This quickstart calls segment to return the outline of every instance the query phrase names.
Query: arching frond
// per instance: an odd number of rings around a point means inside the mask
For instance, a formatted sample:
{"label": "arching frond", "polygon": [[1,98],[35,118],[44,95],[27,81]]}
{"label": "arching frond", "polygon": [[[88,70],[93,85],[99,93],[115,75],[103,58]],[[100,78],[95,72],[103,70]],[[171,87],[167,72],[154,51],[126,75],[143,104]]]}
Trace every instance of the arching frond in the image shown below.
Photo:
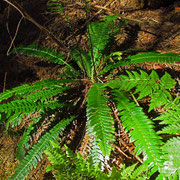
{"label": "arching frond", "polygon": [[163,166],[160,170],[161,174],[165,176],[166,177],[170,177],[170,175],[172,175],[174,176],[177,171],[178,174],[180,178],[180,160],[179,162],[180,154],[180,137],[174,137],[166,142],[162,149],[164,153],[163,157],[161,157],[165,160]]}
{"label": "arching frond", "polygon": [[42,159],[42,152],[50,145],[50,141],[52,141],[58,139],[58,137],[59,133],[63,132],[63,131],[66,127],[74,118],[72,116],[72,118],[64,120],[63,120],[60,122],[48,132],[43,136],[41,138],[38,142],[38,143],[33,146],[33,147],[28,153],[18,166],[16,167],[15,172],[15,174],[9,179],[16,180],[22,179],[26,178],[30,171],[33,167],[35,168],[40,160]]}
{"label": "arching frond", "polygon": [[34,44],[27,46],[20,46],[15,48],[11,53],[20,53],[20,54],[29,56],[42,58],[48,61],[62,65],[65,65],[70,69],[75,72],[77,71],[69,64],[64,60],[63,61],[64,57],[61,53],[59,53],[53,49],[49,48],[43,47],[38,48],[38,46]]}
{"label": "arching frond", "polygon": [[135,55],[129,56],[127,57],[125,63],[124,61],[123,65],[134,64],[136,64],[146,62],[160,62],[171,63],[173,64],[174,62],[178,62],[180,61],[180,57],[179,54],[169,53],[163,53],[163,54],[155,52],[145,52],[143,53],[139,53]]}
{"label": "arching frond", "polygon": [[13,96],[13,95],[16,96],[23,96],[31,93],[38,90],[45,88],[51,88],[51,87],[53,88],[58,87],[60,88],[62,84],[73,82],[75,81],[71,80],[63,80],[47,79],[49,80],[45,80],[38,82],[36,82],[31,85],[26,84],[21,86],[16,87],[11,90],[8,90],[0,94],[0,102],[9,98]]}
{"label": "arching frond", "polygon": [[93,128],[92,132],[96,134],[94,136],[96,141],[100,141],[98,143],[102,152],[103,152],[103,155],[109,157],[111,150],[111,145],[108,143],[113,142],[114,138],[113,136],[114,132],[113,121],[111,115],[110,117],[110,113],[111,109],[107,106],[108,100],[108,98],[104,95],[103,86],[102,84],[94,83],[92,87],[90,89],[88,93],[87,102],[87,119],[89,122],[87,125],[91,126]]}
{"label": "arching frond", "polygon": [[163,107],[167,110],[165,111],[164,112],[164,113],[154,119],[155,120],[161,120],[160,124],[169,125],[174,125],[180,123],[180,97],[176,97],[173,101],[170,101]]}
{"label": "arching frond", "polygon": [[159,137],[154,130],[153,122],[145,116],[144,112],[143,112],[141,107],[137,107],[136,103],[130,102],[129,101],[129,100],[125,94],[120,91],[115,91],[114,93],[115,99],[117,103],[117,107],[120,112],[119,113],[120,119],[122,120],[122,124],[126,129],[127,131],[131,130],[129,134],[131,135],[131,139],[135,141],[135,145],[136,145],[135,151],[138,155],[143,152],[148,156],[147,162],[153,162],[156,167],[157,167],[162,164],[162,160],[160,158],[162,154],[161,150],[161,146],[162,142]]}
{"label": "arching frond", "polygon": [[150,75],[143,71],[139,71],[141,72],[139,73],[135,71],[125,71],[129,74],[127,75],[120,75],[118,79],[113,80],[107,83],[107,87],[108,86],[114,89],[118,89],[128,91],[134,88],[136,88],[134,92],[135,94],[138,93],[139,95],[138,99],[140,99],[146,96],[150,96],[151,97],[151,101],[149,111],[156,107],[164,105],[170,100],[172,100],[172,97],[170,93],[167,89],[172,89],[176,83],[171,77],[168,73],[165,72],[165,76],[164,74],[161,79],[160,79],[155,71],[152,71]]}
{"label": "arching frond", "polygon": [[164,113],[154,119],[155,120],[160,120],[159,124],[168,125],[162,128],[162,129],[158,131],[158,134],[164,134],[162,133],[171,134],[175,134],[180,132],[180,105],[179,101],[180,103],[180,98],[178,97],[176,98],[172,101],[168,102],[164,107],[166,110],[165,112],[164,110]]}
{"label": "arching frond", "polygon": [[61,13],[59,14],[64,13],[64,9],[62,3],[58,0],[49,0],[47,4],[48,5],[48,9],[52,12]]}

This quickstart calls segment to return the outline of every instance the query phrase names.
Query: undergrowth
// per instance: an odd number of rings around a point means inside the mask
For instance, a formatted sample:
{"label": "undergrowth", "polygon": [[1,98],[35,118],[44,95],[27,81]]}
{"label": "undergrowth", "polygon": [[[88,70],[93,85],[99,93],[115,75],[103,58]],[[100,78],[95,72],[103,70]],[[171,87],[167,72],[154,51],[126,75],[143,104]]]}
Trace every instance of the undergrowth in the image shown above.
{"label": "undergrowth", "polygon": [[[30,85],[26,84],[6,91],[0,94],[0,115],[1,123],[5,123],[7,130],[19,126],[24,118],[37,113],[38,117],[33,119],[26,128],[17,147],[17,159],[21,162],[16,168],[15,174],[9,179],[22,179],[26,178],[33,167],[36,168],[38,163],[43,157],[42,153],[45,152],[52,165],[47,167],[47,171],[52,171],[54,175],[57,179],[148,179],[153,177],[155,179],[177,179],[180,174],[180,164],[179,160],[180,154],[180,140],[179,136],[180,128],[180,109],[179,98],[171,93],[177,84],[176,80],[167,72],[160,75],[154,70],[147,72],[138,67],[137,70],[127,70],[123,67],[127,65],[136,65],[146,62],[163,62],[171,64],[180,61],[179,55],[170,53],[145,52],[127,56],[125,52],[115,52],[109,53],[111,45],[114,41],[115,37],[127,23],[125,20],[119,20],[117,15],[105,17],[101,22],[88,22],[87,31],[89,43],[89,51],[85,51],[75,46],[70,48],[71,60],[67,61],[64,55],[52,49],[35,45],[23,46],[16,47],[11,53],[17,52],[23,55],[36,57],[45,59],[47,61],[61,65],[62,71],[58,79],[49,79],[34,83]],[[118,145],[116,140],[118,139],[116,135],[120,131],[129,135],[130,141],[134,143],[135,147],[132,151],[133,156],[137,159],[136,163],[124,164],[120,167],[111,164],[112,152],[115,148],[114,144]],[[75,121],[81,122],[85,122],[84,135],[82,133],[82,138],[88,138],[86,143],[85,154],[78,153],[78,148],[74,153],[64,142],[63,137]],[[40,125],[44,119],[48,119],[51,123],[48,130],[40,136],[36,144],[32,146],[31,141],[31,136],[36,131],[36,127]],[[160,106],[164,111],[155,118],[149,117],[152,111]],[[52,1],[49,5],[53,2],[55,7],[63,12],[62,6],[58,6],[57,1]],[[146,106],[141,106],[143,100],[146,100]],[[80,141],[82,147],[83,141],[84,140]],[[62,150],[63,145],[66,149]],[[69,22],[66,15],[67,22]]]}

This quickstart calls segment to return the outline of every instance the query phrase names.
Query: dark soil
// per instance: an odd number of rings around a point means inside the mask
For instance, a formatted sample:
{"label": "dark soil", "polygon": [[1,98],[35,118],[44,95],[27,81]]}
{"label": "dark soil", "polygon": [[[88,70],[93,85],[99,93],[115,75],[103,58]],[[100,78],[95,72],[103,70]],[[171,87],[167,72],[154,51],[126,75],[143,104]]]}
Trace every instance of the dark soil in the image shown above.
{"label": "dark soil", "polygon": [[[106,15],[110,14],[119,13],[121,18],[128,19],[130,24],[123,30],[123,33],[117,36],[116,43],[113,47],[114,50],[124,50],[130,48],[141,48],[145,50],[155,50],[161,52],[166,52],[179,53],[180,51],[179,41],[180,15],[179,5],[176,1],[172,1],[168,4],[159,4],[156,6],[145,1],[145,4],[140,8],[133,9],[121,8],[118,3],[120,1],[114,1],[107,7],[104,5],[110,1],[101,1],[91,2],[91,11],[90,16],[93,17],[92,20],[97,20]],[[12,48],[21,44],[26,45],[34,43],[59,50],[61,50],[66,55],[68,55],[67,50],[45,34],[31,22],[25,19],[22,20],[19,29],[16,29],[21,18],[21,14],[14,8],[5,2],[1,2],[0,7],[0,92],[26,83],[30,83],[44,79],[51,78],[56,78],[60,70],[59,66],[45,62],[39,59],[16,55],[6,55],[15,34],[17,34]],[[56,37],[64,42],[67,47],[76,43],[71,36],[71,32],[66,23],[64,17],[58,14],[50,13],[47,9],[47,0],[21,0],[17,2],[28,12],[28,14],[32,17],[40,24],[51,31]],[[19,140],[19,135],[5,136],[5,127],[0,124],[0,179],[6,179],[11,176],[16,164],[18,163],[15,158],[16,154],[16,146]],[[86,12],[84,6],[84,1],[78,0],[80,1],[64,1],[65,9],[66,14],[69,18],[77,38],[80,46],[85,47],[87,39],[85,33]],[[28,179],[52,179],[52,175],[45,172],[45,168],[49,162],[45,159],[41,162],[40,162],[37,169],[32,171]],[[165,64],[161,64],[155,67],[151,64],[146,64],[146,68],[150,69],[163,68],[163,67],[168,68],[177,73],[180,69],[179,65],[170,66]],[[96,16],[93,16],[104,6],[104,10]]]}

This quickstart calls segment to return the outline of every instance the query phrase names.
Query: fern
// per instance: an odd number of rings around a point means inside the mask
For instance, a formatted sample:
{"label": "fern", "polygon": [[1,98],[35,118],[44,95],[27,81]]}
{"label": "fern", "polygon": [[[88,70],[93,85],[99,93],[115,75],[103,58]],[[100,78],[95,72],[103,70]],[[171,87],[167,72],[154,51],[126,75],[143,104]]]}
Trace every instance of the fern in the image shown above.
{"label": "fern", "polygon": [[60,13],[64,13],[64,9],[62,3],[60,1],[54,0],[50,0],[50,2],[49,0],[47,4],[49,9],[51,12],[56,12],[62,14]]}
{"label": "fern", "polygon": [[79,154],[75,154],[66,146],[65,145],[66,151],[64,152],[62,152],[61,147],[56,144],[52,142],[52,147],[48,148],[45,152],[48,156],[48,158],[52,164],[51,166],[47,167],[47,169],[48,171],[53,170],[53,174],[55,175],[56,179],[84,179],[89,178],[87,179],[93,178],[98,179],[101,177],[103,177],[103,175],[98,167],[94,168],[91,163],[91,161],[87,161]]}
{"label": "fern", "polygon": [[[41,123],[39,119],[26,128],[19,144],[18,156],[21,161],[11,179],[23,179],[27,177],[31,169],[36,167],[38,162],[42,159],[42,152],[50,146],[50,141],[57,140],[59,135],[74,118],[73,114],[78,117],[77,122],[86,121],[86,132],[92,139],[91,151],[87,156],[88,160],[83,159],[79,154],[75,154],[61,142],[66,148],[66,152],[62,152],[60,147],[54,144],[46,151],[49,155],[52,166],[47,170],[52,170],[57,178],[72,178],[81,179],[85,178],[104,179],[150,179],[155,173],[159,174],[158,178],[166,178],[168,175],[174,177],[179,174],[178,163],[176,160],[178,155],[176,143],[179,144],[179,138],[175,137],[167,142],[167,136],[159,136],[163,133],[177,135],[179,128],[179,98],[174,99],[169,90],[175,87],[176,82],[167,72],[160,78],[155,70],[149,74],[143,71],[126,71],[126,75],[121,75],[117,78],[113,75],[113,71],[123,65],[143,63],[150,61],[172,63],[179,60],[179,55],[175,54],[163,54],[151,52],[138,54],[124,58],[123,52],[114,52],[109,55],[111,45],[116,35],[127,22],[123,20],[118,22],[117,15],[105,17],[101,22],[90,22],[87,28],[88,40],[91,50],[87,52],[76,47],[68,48],[72,58],[67,62],[63,55],[50,48],[40,47],[36,45],[22,46],[16,48],[13,52],[17,52],[23,55],[38,57],[54,63],[60,64],[62,69],[59,80],[47,80],[14,88],[0,94],[0,114],[1,122],[5,122],[7,128],[11,125],[13,127],[19,125],[24,117],[37,112],[46,113],[47,117],[54,111],[65,120],[59,122],[55,121],[51,124],[51,129],[43,135],[37,143],[26,154],[25,152],[29,147],[29,142],[34,126],[37,122]],[[125,166],[118,172],[113,170],[108,166],[111,162],[111,151],[113,148],[111,144],[116,140],[114,122],[117,118],[121,118],[123,126],[129,134],[136,147],[135,150],[136,156],[142,155],[144,161],[142,165],[135,164],[130,166]],[[137,106],[128,96],[133,93],[138,100],[150,96],[149,111],[153,110],[155,107],[164,106],[165,113],[154,120],[160,120],[164,127],[157,132],[155,130],[156,127],[151,119],[147,118],[145,113],[142,108]],[[64,14],[70,28],[70,22],[65,14],[64,10],[60,1],[54,0],[50,0],[49,4],[54,12],[59,12]],[[170,168],[170,172],[167,172],[167,163],[171,163]],[[117,114],[115,114],[114,108],[117,108]],[[110,171],[106,174],[101,171]],[[162,137],[166,137],[161,142]],[[72,118],[66,118],[72,115]],[[174,149],[171,149],[171,144]]]}
{"label": "fern", "polygon": [[69,83],[73,81],[71,80],[63,80],[47,79],[49,80],[44,80],[40,82],[36,82],[31,85],[26,84],[12,89],[13,90],[8,90],[0,94],[0,102],[9,98],[13,96],[23,96],[29,94],[30,94],[30,92],[36,91],[40,89],[43,89],[45,87],[60,87],[60,85],[58,84],[65,83]]}
{"label": "fern", "polygon": [[17,146],[18,149],[16,155],[17,159],[21,161],[24,157],[25,156],[25,152],[24,147],[27,148],[29,148],[29,143],[28,143],[30,139],[30,132],[34,129],[33,124],[32,122],[28,128],[27,128],[23,134],[23,136],[22,136],[20,141]]}
{"label": "fern", "polygon": [[92,64],[90,56],[84,51],[82,50],[77,49],[79,48],[74,47],[73,49],[72,47],[71,54],[71,55],[74,61],[76,62],[80,69],[86,73],[87,73],[87,76],[90,77],[91,77],[92,71]]}
{"label": "fern", "polygon": [[86,126],[87,124],[87,130],[86,128],[87,134],[87,135],[91,137],[91,139],[92,139],[90,143],[91,143],[91,148],[90,146],[91,153],[88,154],[88,158],[89,156],[92,160],[92,163],[94,167],[98,167],[100,166],[102,170],[104,167],[104,156],[102,150],[101,150],[99,145],[99,141],[96,141],[94,135],[95,137],[95,131],[94,133],[93,128],[94,127],[90,126],[90,121],[87,121]]}
{"label": "fern", "polygon": [[[31,132],[35,129],[34,126],[36,124],[41,120],[44,118],[43,113],[39,113],[40,117],[36,118],[34,118],[32,122],[30,124],[26,129],[23,134],[17,146],[17,149],[16,156],[19,161],[23,160],[24,157],[26,153],[25,154],[25,149],[29,149],[30,147],[30,140],[32,140],[31,136]],[[16,125],[19,123],[15,124]]]}
{"label": "fern", "polygon": [[158,136],[157,135],[153,128],[154,128],[152,121],[146,117],[142,110],[142,108],[138,107],[133,103],[128,101],[130,100],[125,96],[125,94],[119,91],[115,91],[114,93],[115,99],[117,102],[117,107],[119,111],[121,111],[119,115],[121,116],[123,126],[125,127],[127,131],[133,129],[130,133],[132,141],[133,140],[135,140],[136,149],[135,150],[136,154],[138,155],[143,152],[145,152],[148,157],[147,162],[153,162],[155,166],[159,167],[162,163],[162,161],[160,158],[162,154],[160,145],[161,146],[162,142]]}
{"label": "fern", "polygon": [[38,46],[34,44],[28,46],[27,47],[21,46],[20,46],[10,53],[14,53],[17,52],[23,55],[31,56],[36,57],[42,58],[48,61],[62,65],[66,65],[70,70],[76,72],[76,70],[70,65],[65,61],[63,60],[64,58],[64,56],[56,51],[52,49],[44,47],[38,48]]}
{"label": "fern", "polygon": [[114,133],[113,122],[112,118],[109,113],[110,113],[110,108],[108,108],[107,104],[108,98],[105,96],[103,96],[104,92],[103,91],[103,85],[101,84],[96,84],[98,83],[94,84],[93,85],[88,92],[87,105],[87,120],[90,121],[89,124],[92,128],[93,126],[93,132],[95,132],[95,137],[96,141],[99,141],[99,145],[104,155],[105,156],[109,156],[112,148],[111,149],[111,145],[108,143],[113,141],[113,137],[112,133]]}
{"label": "fern", "polygon": [[65,145],[66,151],[62,153],[61,147],[57,144],[53,142],[51,142],[51,146],[47,149],[46,148],[45,152],[48,156],[48,158],[51,163],[51,165],[47,167],[46,171],[52,171],[56,179],[98,179],[96,180],[105,179],[113,179],[111,180],[120,179],[124,180],[127,179],[143,179],[149,179],[148,172],[148,166],[146,165],[140,165],[138,168],[136,164],[126,167],[123,164],[123,166],[120,171],[118,171],[113,167],[112,173],[108,173],[106,174],[102,173],[98,167],[94,168],[92,161],[89,158],[88,160],[84,159],[79,155],[81,154],[75,154],[66,146]]}
{"label": "fern", "polygon": [[175,137],[166,142],[162,149],[165,153],[162,158],[165,159],[164,165],[160,172],[165,176],[168,177],[171,175],[175,175],[176,171],[180,176],[180,163],[179,159],[180,155],[180,137]]}
{"label": "fern", "polygon": [[113,16],[108,16],[104,18],[102,22],[95,22],[89,23],[88,28],[88,30],[89,42],[92,48],[92,53],[93,61],[95,61],[95,65],[98,66],[100,62],[100,60],[105,51],[109,49],[109,46],[112,42],[114,38],[114,35],[120,32],[121,28],[127,23],[124,19],[120,22],[119,22],[118,26],[115,26],[115,22],[114,22],[118,17],[118,15],[111,15]]}
{"label": "fern", "polygon": [[127,76],[125,75],[120,75],[118,79],[113,80],[106,84],[109,86],[109,87],[127,91],[129,91],[134,88],[136,88],[136,89],[133,94],[139,93],[138,99],[140,99],[147,96],[151,96],[151,101],[149,109],[150,112],[153,108],[158,107],[164,105],[169,101],[173,99],[172,98],[171,94],[165,89],[170,89],[174,88],[175,82],[168,73],[164,73],[166,74],[160,79],[155,71],[152,71],[150,75],[143,71],[139,71],[141,72],[139,73],[135,71],[129,72],[131,71],[125,71],[129,74]]}
{"label": "fern", "polygon": [[160,134],[164,133],[169,134],[175,134],[180,132],[180,110],[179,97],[178,97],[172,102],[167,103],[165,107],[163,108],[167,108],[165,112],[153,120],[161,120],[159,124],[166,125],[166,126],[162,128],[163,129],[157,132]]}
{"label": "fern", "polygon": [[35,168],[42,157],[42,153],[49,145],[51,140],[55,140],[58,138],[58,134],[62,132],[66,127],[73,119],[73,116],[72,118],[64,120],[63,120],[50,130],[50,132],[48,132],[39,140],[37,144],[33,146],[33,147],[29,152],[28,150],[28,155],[24,156],[26,157],[21,161],[21,164],[17,166],[15,173],[10,179],[14,179],[13,180],[17,179],[17,180],[26,178],[30,171],[33,167]]}
{"label": "fern", "polygon": [[136,64],[146,62],[160,62],[173,63],[177,61],[178,63],[180,60],[180,56],[178,54],[168,53],[160,54],[162,53],[152,52],[147,52],[143,53],[140,53],[135,55],[129,56],[126,58],[126,60],[123,65]]}

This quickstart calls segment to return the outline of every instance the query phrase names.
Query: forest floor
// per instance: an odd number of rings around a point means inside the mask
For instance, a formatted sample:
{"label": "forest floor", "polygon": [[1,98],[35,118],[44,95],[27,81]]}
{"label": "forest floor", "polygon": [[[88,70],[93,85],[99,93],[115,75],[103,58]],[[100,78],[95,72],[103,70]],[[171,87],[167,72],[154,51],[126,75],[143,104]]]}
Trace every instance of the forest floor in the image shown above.
{"label": "forest floor", "polygon": [[[53,48],[62,52],[67,56],[68,56],[67,50],[44,33],[43,30],[35,26],[34,23],[24,19],[21,22],[21,15],[16,9],[4,2],[4,4],[0,5],[0,92],[23,84],[50,78],[57,78],[59,71],[59,66],[29,57],[14,55],[7,56],[8,49],[17,46],[21,44],[26,45],[34,43],[39,45]],[[163,53],[180,53],[180,46],[179,42],[180,38],[180,11],[178,5],[175,3],[166,7],[137,9],[135,10],[128,9],[123,9],[118,5],[117,1],[112,1],[107,7],[106,4],[110,1],[100,1],[100,3],[96,2],[90,3],[90,16],[93,21],[101,19],[105,15],[119,14],[120,18],[128,20],[128,26],[124,28],[122,33],[117,36],[116,43],[112,48],[113,51],[120,51],[132,48],[140,48],[145,50],[162,52]],[[47,0],[21,0],[21,5],[28,13],[32,17],[40,24],[47,29],[64,42],[66,46],[70,46],[76,43],[73,39],[64,17],[58,14],[49,12],[47,8]],[[0,179],[4,180],[11,176],[18,161],[16,161],[16,147],[20,137],[19,135],[23,129],[22,126],[19,134],[12,130],[7,136],[4,125],[0,124]],[[73,3],[65,3],[65,11],[71,23],[76,36],[79,41],[79,46],[83,47],[86,43],[85,24],[87,20],[86,13],[83,1],[78,0]],[[29,176],[28,179],[39,179],[52,179],[52,175],[46,173],[45,168],[49,162],[45,159],[39,163],[38,168],[34,169]],[[162,64],[154,64],[150,63],[145,65],[147,69],[159,69],[163,71],[170,69],[180,75],[180,67],[178,63],[174,65]],[[16,36],[11,47],[12,42],[15,34]]]}

